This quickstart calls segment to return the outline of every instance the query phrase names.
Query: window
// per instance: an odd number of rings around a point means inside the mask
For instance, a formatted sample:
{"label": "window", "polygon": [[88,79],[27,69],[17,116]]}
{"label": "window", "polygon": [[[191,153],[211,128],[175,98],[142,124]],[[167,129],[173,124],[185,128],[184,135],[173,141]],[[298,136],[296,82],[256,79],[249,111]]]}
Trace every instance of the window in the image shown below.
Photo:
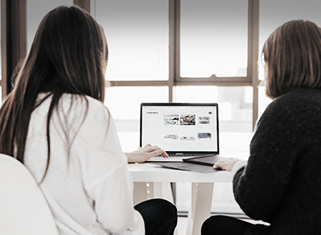
{"label": "window", "polygon": [[[320,14],[321,2],[316,0],[303,1],[301,0],[271,0],[267,1],[260,1],[260,15],[259,26],[260,30],[259,41],[259,53],[261,53],[262,48],[266,40],[273,31],[278,27],[284,23],[291,20],[299,20],[297,19],[309,20],[315,23],[320,27],[321,25],[321,19]],[[266,107],[272,100],[265,96],[265,91],[264,87],[260,87],[259,94],[259,115],[261,115]],[[261,63],[259,63],[259,76],[260,80],[264,80],[264,69]],[[271,19],[271,12],[273,12],[273,16]]]}
{"label": "window", "polygon": [[29,52],[34,37],[37,29],[41,21],[46,14],[51,10],[58,6],[63,5],[69,6],[73,5],[73,0],[57,0],[53,1],[49,0],[27,0],[27,48],[27,52]]}
{"label": "window", "polygon": [[248,7],[247,0],[229,0],[231,1],[219,0],[215,1],[211,0],[202,0],[200,1],[188,0],[181,1],[180,22],[180,77],[209,77],[214,74],[218,77],[247,77],[247,62],[248,14]]}
{"label": "window", "polygon": [[[247,0],[219,1],[203,0],[199,3],[191,0],[180,1],[176,0],[163,1],[153,0],[140,0],[133,2],[122,0],[118,1],[94,0],[91,6],[93,15],[102,26],[105,32],[109,47],[109,58],[106,79],[110,81],[113,87],[131,87],[136,90],[137,86],[155,87],[168,87],[166,91],[168,98],[163,102],[196,102],[200,100],[200,92],[202,97],[202,102],[219,102],[223,125],[225,125],[224,131],[244,131],[251,132],[253,116],[253,91],[252,84],[253,74],[252,69],[254,62],[249,62],[249,58],[254,59],[248,48],[248,33],[254,29],[248,29],[248,14],[253,14]],[[112,107],[112,113],[118,112],[116,107],[122,102],[120,98],[116,98],[109,96],[108,106]],[[130,107],[139,107],[133,99],[127,99]],[[138,118],[132,115],[132,119],[138,124]],[[209,79],[214,74],[220,78]],[[113,114],[117,124],[118,120],[117,114]],[[154,99],[152,94],[147,100]],[[204,85],[201,87],[196,87],[192,85]],[[166,93],[155,95],[160,97]],[[128,125],[128,132],[132,129]],[[185,77],[190,78],[187,82]],[[126,129],[124,124],[122,130]]]}
{"label": "window", "polygon": [[168,40],[169,36],[168,23],[168,1],[146,0],[137,0],[133,1],[123,0],[112,1],[100,0],[96,0],[96,6],[93,13],[96,17],[96,19],[104,28],[109,48],[109,59],[106,77],[109,80],[168,80],[168,56]]}

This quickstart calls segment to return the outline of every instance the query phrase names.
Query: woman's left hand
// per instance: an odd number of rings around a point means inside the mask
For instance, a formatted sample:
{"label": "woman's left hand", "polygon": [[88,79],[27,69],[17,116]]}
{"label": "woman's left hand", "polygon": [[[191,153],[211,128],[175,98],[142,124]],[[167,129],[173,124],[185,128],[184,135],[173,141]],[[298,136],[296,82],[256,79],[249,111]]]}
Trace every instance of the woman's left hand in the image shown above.
{"label": "woman's left hand", "polygon": [[157,146],[152,146],[149,144],[148,144],[142,148],[139,148],[138,150],[128,153],[124,153],[127,155],[128,161],[129,162],[137,162],[137,163],[146,161],[152,157],[161,155],[162,157],[167,158],[168,156],[168,154],[162,149]]}

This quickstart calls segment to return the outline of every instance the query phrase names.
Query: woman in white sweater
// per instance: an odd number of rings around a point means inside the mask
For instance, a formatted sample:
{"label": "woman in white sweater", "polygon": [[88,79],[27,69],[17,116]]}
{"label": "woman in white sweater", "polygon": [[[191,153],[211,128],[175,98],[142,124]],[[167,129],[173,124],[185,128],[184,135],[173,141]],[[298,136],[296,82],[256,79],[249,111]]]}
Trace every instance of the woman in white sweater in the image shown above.
{"label": "woman in white sweater", "polygon": [[120,146],[113,120],[108,110],[103,104],[105,96],[105,80],[104,76],[107,64],[108,52],[106,40],[102,29],[89,14],[77,7],[58,7],[47,14],[40,24],[30,51],[17,77],[13,91],[9,94],[0,111],[0,152],[13,156],[26,165],[38,182],[50,206],[60,234],[100,234],[172,234],[177,222],[176,207],[170,203],[160,199],[143,202],[134,208],[132,197],[133,184],[127,166],[127,161],[143,161],[156,154],[168,155],[156,146],[148,146],[132,153],[124,154]]}

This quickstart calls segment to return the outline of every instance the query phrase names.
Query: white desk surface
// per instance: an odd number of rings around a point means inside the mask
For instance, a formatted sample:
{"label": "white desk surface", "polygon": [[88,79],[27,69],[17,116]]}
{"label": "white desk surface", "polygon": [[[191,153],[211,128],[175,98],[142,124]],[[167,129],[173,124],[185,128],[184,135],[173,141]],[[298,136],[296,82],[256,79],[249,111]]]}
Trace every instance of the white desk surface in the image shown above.
{"label": "white desk surface", "polygon": [[141,164],[128,164],[129,169],[132,174],[133,180],[135,182],[186,182],[195,183],[200,182],[204,183],[223,182],[232,182],[232,177],[230,172],[219,171],[211,173],[203,173],[188,171],[177,170],[164,168],[158,165],[151,163],[143,163]]}

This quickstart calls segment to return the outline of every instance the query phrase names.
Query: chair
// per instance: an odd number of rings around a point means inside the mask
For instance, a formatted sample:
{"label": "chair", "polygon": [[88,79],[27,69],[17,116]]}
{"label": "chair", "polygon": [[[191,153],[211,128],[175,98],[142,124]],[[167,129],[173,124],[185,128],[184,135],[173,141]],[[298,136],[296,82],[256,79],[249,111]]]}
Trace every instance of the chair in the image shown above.
{"label": "chair", "polygon": [[24,165],[17,160],[7,155],[0,154],[0,234],[21,235],[58,235],[58,232],[51,211],[41,190],[33,177]]}

